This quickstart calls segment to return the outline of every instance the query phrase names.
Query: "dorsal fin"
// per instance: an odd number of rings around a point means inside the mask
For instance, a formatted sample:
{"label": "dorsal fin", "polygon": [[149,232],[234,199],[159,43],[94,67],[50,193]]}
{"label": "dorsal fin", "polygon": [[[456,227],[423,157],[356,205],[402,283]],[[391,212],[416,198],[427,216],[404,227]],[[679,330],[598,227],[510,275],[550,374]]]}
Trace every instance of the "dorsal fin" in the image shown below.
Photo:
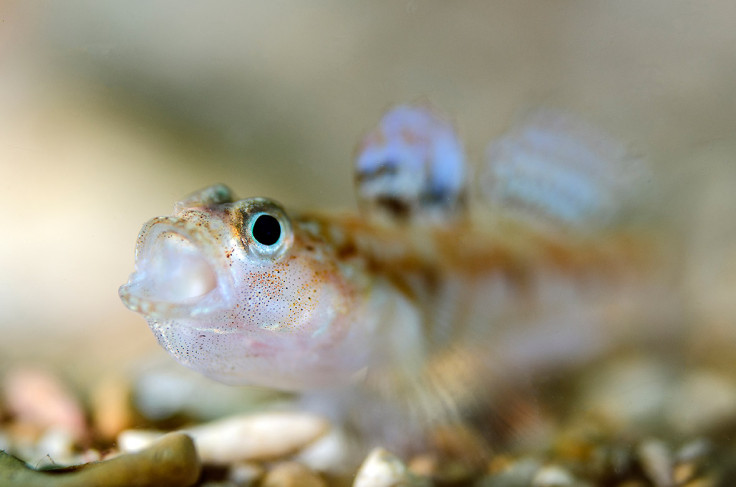
{"label": "dorsal fin", "polygon": [[366,136],[359,147],[355,162],[355,176],[358,198],[362,208],[370,216],[387,216],[391,219],[419,219],[428,222],[442,222],[454,216],[463,208],[466,174],[464,149],[452,124],[425,105],[398,105],[384,115],[375,129]]}
{"label": "dorsal fin", "polygon": [[485,166],[480,177],[481,193],[496,209],[513,217],[529,220],[534,223],[584,231],[608,226],[620,217],[623,210],[640,190],[647,171],[643,161],[631,156],[626,147],[604,133],[567,113],[548,109],[536,111],[521,124],[490,144],[486,152]]}
{"label": "dorsal fin", "polygon": [[217,183],[194,192],[186,196],[175,204],[174,212],[178,213],[184,209],[194,207],[210,207],[221,204],[233,202],[235,197],[231,189],[221,183]]}

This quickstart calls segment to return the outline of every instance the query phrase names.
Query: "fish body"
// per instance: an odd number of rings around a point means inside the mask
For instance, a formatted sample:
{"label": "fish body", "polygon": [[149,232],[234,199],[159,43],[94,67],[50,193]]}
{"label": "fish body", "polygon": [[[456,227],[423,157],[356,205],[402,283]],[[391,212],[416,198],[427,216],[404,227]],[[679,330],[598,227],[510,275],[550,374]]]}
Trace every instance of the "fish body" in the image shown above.
{"label": "fish body", "polygon": [[[643,300],[657,300],[662,286],[657,271],[660,255],[646,234],[615,223],[616,197],[630,190],[619,175],[621,154],[599,153],[600,141],[552,118],[540,118],[504,139],[505,158],[498,159],[499,150],[489,150],[485,179],[495,205],[473,207],[469,201],[464,153],[451,126],[425,107],[403,106],[389,113],[363,143],[356,164],[356,185],[363,210],[361,214],[289,212],[276,202],[263,198],[238,199],[222,184],[199,191],[177,204],[173,216],[154,218],[141,230],[136,251],[136,271],[119,292],[126,306],[145,317],[161,345],[181,363],[221,382],[328,394],[345,389],[352,415],[368,429],[398,421],[378,434],[386,436],[426,430],[437,424],[461,422],[469,412],[490,405],[503,387],[534,373],[582,362],[627,341],[647,340],[657,322],[639,311]],[[547,175],[566,173],[546,187]],[[598,185],[604,198],[594,198]]]}

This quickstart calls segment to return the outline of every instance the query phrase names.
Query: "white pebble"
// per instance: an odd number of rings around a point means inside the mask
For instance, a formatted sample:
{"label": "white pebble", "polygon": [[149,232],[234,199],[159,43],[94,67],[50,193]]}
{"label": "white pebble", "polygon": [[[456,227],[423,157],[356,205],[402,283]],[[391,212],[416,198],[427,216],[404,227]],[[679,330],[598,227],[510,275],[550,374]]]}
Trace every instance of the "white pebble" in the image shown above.
{"label": "white pebble", "polygon": [[659,440],[653,439],[642,442],[637,451],[643,469],[647,476],[656,487],[666,487],[674,485],[672,456],[666,444]]}
{"label": "white pebble", "polygon": [[[222,465],[245,461],[255,461],[277,459],[299,451],[324,435],[329,427],[329,423],[321,417],[304,413],[265,413],[234,416],[180,430],[192,437],[201,460],[205,463]],[[136,452],[150,445],[164,434],[160,432],[147,430],[125,430],[118,437],[118,445],[121,450],[127,452]]]}
{"label": "white pebble", "polygon": [[234,416],[184,430],[193,438],[202,462],[214,464],[225,464],[250,460],[265,460],[279,458],[298,451],[325,434],[329,426],[328,422],[319,416],[303,413],[263,413],[259,414]]}
{"label": "white pebble", "polygon": [[8,409],[17,421],[30,424],[40,429],[54,428],[67,430],[76,441],[86,438],[88,431],[83,409],[78,399],[61,379],[49,371],[27,367],[19,367],[6,373],[3,381],[5,401]]}
{"label": "white pebble", "polygon": [[350,460],[357,457],[354,446],[349,440],[344,432],[338,428],[332,427],[329,432],[308,446],[293,459],[307,466],[313,470],[321,472],[327,472],[336,474],[345,473],[350,464],[355,464]]}
{"label": "white pebble", "polygon": [[298,462],[289,461],[277,464],[266,474],[261,483],[261,487],[327,487],[325,480]]}
{"label": "white pebble", "polygon": [[129,453],[134,453],[142,450],[153,444],[157,440],[165,434],[159,431],[145,430],[125,430],[118,435],[117,440],[117,446],[122,452]]}
{"label": "white pebble", "polygon": [[6,451],[11,449],[11,442],[9,437],[7,433],[1,430],[0,431],[0,451]]}
{"label": "white pebble", "polygon": [[353,487],[396,487],[425,486],[429,485],[428,480],[420,478],[412,474],[404,463],[399,458],[382,448],[376,448],[370,453],[361,466],[356,475],[353,485]]}
{"label": "white pebble", "polygon": [[[233,416],[181,430],[193,438],[200,458],[204,463],[223,465],[246,461],[255,461],[277,459],[299,451],[325,434],[329,427],[329,422],[318,416],[302,413],[275,412]],[[122,451],[135,452],[147,447],[164,434],[160,432],[141,430],[127,430],[118,435],[118,446]]]}
{"label": "white pebble", "polygon": [[534,477],[531,485],[534,487],[557,487],[570,486],[574,485],[575,480],[571,474],[560,466],[550,465],[541,468]]}
{"label": "white pebble", "polygon": [[730,423],[736,416],[736,388],[733,383],[724,377],[713,372],[702,370],[698,370],[688,374],[678,386],[671,401],[668,405],[668,415],[673,427],[687,435],[693,435],[716,428],[720,425]]}
{"label": "white pebble", "polygon": [[36,448],[40,455],[44,455],[49,461],[51,465],[69,465],[73,464],[74,455],[73,451],[74,447],[74,439],[69,431],[63,428],[48,428],[38,442]]}
{"label": "white pebble", "polygon": [[265,472],[263,467],[255,463],[243,462],[230,466],[227,477],[228,481],[232,482],[238,486],[246,486],[255,485],[263,476]]}
{"label": "white pebble", "polygon": [[632,427],[643,424],[649,424],[660,419],[665,404],[672,393],[673,381],[671,372],[662,364],[649,359],[636,357],[625,360],[616,361],[600,370],[596,370],[584,386],[583,403],[582,409],[591,411],[616,425]]}

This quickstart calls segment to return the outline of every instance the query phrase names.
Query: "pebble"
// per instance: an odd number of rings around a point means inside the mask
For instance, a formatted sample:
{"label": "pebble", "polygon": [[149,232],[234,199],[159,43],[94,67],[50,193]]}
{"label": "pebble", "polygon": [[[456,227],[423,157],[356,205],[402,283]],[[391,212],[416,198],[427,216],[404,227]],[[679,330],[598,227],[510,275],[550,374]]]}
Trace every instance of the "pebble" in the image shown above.
{"label": "pebble", "polygon": [[40,471],[29,468],[25,463],[10,455],[0,452],[0,484],[4,487],[191,487],[199,477],[201,467],[192,440],[186,435],[179,433],[172,433],[162,437],[155,443],[141,452],[121,455],[104,461],[89,463],[70,470],[66,469]]}
{"label": "pebble", "polygon": [[465,461],[461,458],[441,457],[435,454],[424,454],[413,457],[409,462],[408,469],[417,476],[429,478],[433,481],[442,485],[462,485],[468,482],[473,478],[478,476],[478,470],[472,461]]}
{"label": "pebble", "polygon": [[132,394],[130,381],[123,378],[107,378],[98,384],[93,390],[91,396],[91,406],[93,425],[97,434],[106,441],[114,440],[121,431],[134,427],[137,417],[132,405]]}
{"label": "pebble", "polygon": [[356,458],[360,458],[357,451],[357,445],[350,441],[344,431],[337,427],[333,426],[326,434],[307,446],[295,456],[294,460],[303,464],[316,471],[339,475],[349,473],[357,462]]}
{"label": "pebble", "polygon": [[[268,413],[239,415],[181,430],[192,437],[195,443],[200,457],[204,463],[214,465],[225,465],[245,461],[263,461],[281,458],[299,451],[325,434],[329,427],[329,423],[321,417],[305,413],[272,412]],[[122,451],[135,451],[148,445],[163,433],[143,430],[129,430],[121,433],[117,439]]]}
{"label": "pebble", "polygon": [[[174,404],[175,418],[154,424],[134,408],[132,379],[110,377],[92,391],[90,404],[94,436],[90,434],[80,402],[52,372],[19,367],[3,377],[5,402],[0,403],[0,449],[26,460],[25,464],[9,455],[0,453],[0,486],[98,487],[193,485],[200,487],[313,486],[379,486],[473,485],[477,487],[587,487],[605,481],[617,487],[712,487],[724,484],[721,477],[735,457],[724,442],[721,425],[736,422],[736,384],[728,373],[707,368],[677,369],[659,361],[629,356],[600,364],[578,375],[579,385],[569,403],[578,411],[593,405],[593,415],[574,414],[568,422],[548,420],[551,442],[497,444],[498,453],[489,460],[487,447],[474,430],[437,428],[426,449],[405,462],[382,448],[372,451],[355,474],[355,466],[361,457],[357,440],[317,415],[294,412],[243,413],[184,429],[178,436],[190,446],[166,449],[167,435],[160,431],[131,428],[144,423],[169,428],[186,419],[196,419],[184,403]],[[215,414],[225,405],[247,404],[234,396],[202,414]],[[162,472],[175,468],[193,475],[180,482]],[[108,450],[111,438],[117,438],[120,454]],[[77,465],[61,476],[59,465]],[[205,466],[205,472],[196,484],[201,461]],[[201,460],[192,452],[193,441]]]}
{"label": "pebble", "polygon": [[35,448],[37,455],[43,457],[33,465],[40,467],[45,464],[50,465],[70,465],[85,462],[80,462],[74,452],[74,442],[70,433],[64,429],[60,429],[55,427],[48,428],[36,443]]}
{"label": "pebble", "polygon": [[14,417],[17,422],[23,422],[36,428],[41,432],[51,427],[68,432],[75,441],[83,441],[89,436],[84,411],[80,403],[75,396],[57,376],[45,370],[27,367],[20,367],[6,372],[3,383],[5,402],[8,410]]}
{"label": "pebble", "polygon": [[11,441],[8,434],[0,429],[0,451],[6,451],[10,449],[11,447]]}
{"label": "pebble", "polygon": [[538,459],[529,457],[515,460],[504,457],[497,457],[492,460],[490,466],[491,473],[483,477],[477,484],[478,487],[527,487],[531,485],[538,471],[542,468],[542,464]]}
{"label": "pebble", "polygon": [[326,433],[330,424],[321,417],[305,413],[274,413],[255,414],[235,416],[208,423],[185,430],[194,440],[201,459],[206,463],[223,465],[246,460],[254,461],[276,459],[297,452]]}
{"label": "pebble", "polygon": [[327,487],[325,480],[305,466],[297,462],[289,461],[282,462],[274,466],[265,476],[260,487]]}
{"label": "pebble", "polygon": [[570,472],[559,466],[553,465],[549,465],[543,467],[537,471],[531,483],[532,487],[564,487],[576,485],[575,479]]}
{"label": "pebble", "polygon": [[411,473],[405,464],[397,457],[383,448],[376,448],[370,452],[358,471],[354,480],[353,487],[424,487],[431,485],[428,479],[417,476]]}
{"label": "pebble", "polygon": [[118,435],[117,440],[117,445],[120,450],[127,453],[134,453],[149,447],[164,435],[164,433],[159,431],[143,430],[125,430]]}
{"label": "pebble", "polygon": [[230,466],[227,477],[227,480],[240,487],[251,486],[256,484],[264,475],[265,471],[264,467],[256,463],[248,462],[240,462]]}
{"label": "pebble", "polygon": [[686,435],[691,435],[718,428],[719,425],[730,423],[736,420],[736,385],[722,376],[713,372],[705,370],[698,370],[689,373],[681,382],[667,406],[667,413],[673,428]]}
{"label": "pebble", "polygon": [[703,474],[713,449],[711,443],[702,439],[689,442],[682,447],[676,452],[674,460],[673,477],[677,485],[689,485],[688,482],[697,482],[705,479]]}
{"label": "pebble", "polygon": [[649,439],[641,443],[638,448],[637,452],[642,468],[647,476],[656,487],[670,487],[674,485],[673,472],[673,462],[671,452],[665,443],[659,440],[653,439]]}
{"label": "pebble", "polygon": [[684,485],[688,482],[694,479],[697,473],[697,465],[693,463],[685,463],[676,465],[673,470],[673,479],[676,485]]}
{"label": "pebble", "polygon": [[713,446],[711,442],[703,438],[698,438],[683,445],[676,453],[676,460],[679,462],[689,462],[701,460],[713,452]]}
{"label": "pebble", "polygon": [[606,419],[610,424],[635,431],[641,425],[648,426],[662,421],[664,408],[672,393],[673,384],[676,383],[671,372],[665,364],[642,357],[632,357],[627,359],[617,360],[601,368],[594,369],[583,385],[582,397],[578,402],[581,410],[585,410]]}

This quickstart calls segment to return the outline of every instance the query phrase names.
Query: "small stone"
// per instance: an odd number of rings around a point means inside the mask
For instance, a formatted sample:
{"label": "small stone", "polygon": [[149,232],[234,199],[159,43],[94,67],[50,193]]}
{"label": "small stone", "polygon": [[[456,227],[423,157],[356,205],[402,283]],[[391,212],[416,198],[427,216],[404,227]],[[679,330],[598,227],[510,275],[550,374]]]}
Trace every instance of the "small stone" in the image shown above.
{"label": "small stone", "polygon": [[5,431],[1,430],[0,431],[0,451],[7,451],[11,449],[11,442],[9,436]]}
{"label": "small stone", "polygon": [[682,484],[682,487],[711,487],[722,486],[723,484],[714,478],[705,476],[705,477],[697,478],[685,484]]}
{"label": "small stone", "polygon": [[[81,453],[77,454],[74,459],[73,464],[79,465],[87,463],[95,462],[99,461],[103,459],[103,454],[97,449],[92,448],[86,450]],[[106,458],[112,458],[117,453],[113,450],[111,450],[106,453]]]}
{"label": "small stone", "polygon": [[418,476],[432,479],[432,481],[443,485],[447,484],[452,485],[467,483],[470,479],[478,475],[479,469],[470,462],[466,462],[458,458],[450,458],[433,454],[423,454],[411,459],[408,466],[409,471]]}
{"label": "small stone", "polygon": [[514,460],[504,456],[500,456],[493,459],[489,467],[490,474],[483,477],[477,484],[480,487],[525,487],[530,486],[537,473],[542,467],[541,462],[535,458],[523,458],[518,460]]}
{"label": "small stone", "polygon": [[356,445],[352,444],[345,434],[340,428],[332,427],[329,432],[304,448],[294,459],[299,462],[318,472],[325,472],[335,474],[343,474],[348,473],[351,464],[354,465],[357,457]]}
{"label": "small stone", "polygon": [[325,480],[305,466],[297,462],[282,462],[273,467],[266,475],[261,483],[261,487],[327,487]]}
{"label": "small stone", "polygon": [[688,482],[695,482],[701,480],[706,469],[706,464],[709,455],[712,451],[713,447],[711,443],[703,439],[699,439],[690,442],[681,447],[675,454],[675,464],[673,470],[673,477],[677,485],[689,485]]}
{"label": "small stone", "polygon": [[486,442],[477,432],[465,426],[457,425],[449,425],[433,430],[431,440],[434,447],[440,451],[442,455],[455,458],[462,458],[477,457],[483,463],[487,462],[487,458],[482,458],[482,452],[488,449]]}
{"label": "small stone", "polygon": [[265,470],[261,465],[250,462],[241,462],[231,466],[228,471],[227,480],[240,487],[243,487],[255,485],[264,476]]}
{"label": "small stone", "polygon": [[91,400],[91,405],[93,422],[96,433],[106,440],[111,440],[123,431],[133,426],[136,420],[131,400],[131,386],[128,380],[120,378],[111,378],[105,380],[96,386],[92,393]]}
{"label": "small stone", "polygon": [[409,462],[408,467],[409,470],[416,475],[426,477],[431,477],[436,474],[438,467],[438,460],[435,454],[422,454],[412,458]]}
{"label": "small stone", "polygon": [[38,468],[48,465],[71,465],[75,463],[74,445],[74,441],[70,433],[64,429],[54,428],[53,427],[46,430],[34,447],[42,458],[37,461],[34,465]]}
{"label": "small stone", "polygon": [[[200,457],[204,463],[212,465],[227,465],[244,461],[260,461],[278,459],[299,451],[325,434],[329,427],[328,421],[320,417],[304,413],[260,413],[262,414],[239,415],[181,430],[194,440]],[[146,447],[162,436],[162,432],[147,430],[126,430],[117,437],[120,449],[127,452],[134,452]]]}
{"label": "small stone", "polygon": [[674,397],[669,401],[667,413],[673,427],[682,433],[688,435],[692,435],[716,428],[720,425],[734,421],[736,417],[736,384],[722,376],[713,372],[704,370],[698,370],[688,374],[674,392]]}
{"label": "small stone", "polygon": [[4,394],[8,410],[15,417],[16,421],[31,425],[42,431],[51,427],[65,430],[72,436],[75,441],[81,441],[87,438],[88,433],[85,414],[76,396],[62,383],[60,379],[51,373],[40,369],[30,368],[17,368],[8,372],[4,379]]}
{"label": "small stone", "polygon": [[488,473],[493,474],[497,474],[505,471],[511,468],[515,464],[515,459],[507,455],[500,454],[491,458],[488,464]]}
{"label": "small stone", "polygon": [[700,438],[687,443],[678,450],[676,454],[676,461],[681,462],[693,461],[702,459],[713,452],[713,446],[710,441]]}
{"label": "small stone", "polygon": [[668,448],[662,441],[651,439],[643,442],[638,448],[637,453],[644,471],[647,476],[656,487],[669,487],[674,485],[674,480],[672,475],[673,465],[671,454]]}
{"label": "small stone", "polygon": [[353,485],[353,487],[390,487],[429,486],[430,484],[428,479],[418,477],[412,474],[403,462],[399,458],[382,448],[376,448],[370,453],[361,466],[356,475]]}
{"label": "small stone", "polygon": [[117,438],[117,446],[122,452],[129,453],[135,453],[147,448],[154,443],[164,435],[164,432],[149,430],[127,430],[120,433]]}
{"label": "small stone", "polygon": [[636,430],[639,426],[655,424],[663,419],[662,412],[670,397],[675,383],[671,372],[665,365],[649,359],[640,357],[632,357],[613,362],[600,369],[594,369],[590,376],[584,381],[580,409],[588,411],[620,429]]}
{"label": "small stone", "polygon": [[541,467],[534,477],[531,485],[534,487],[565,487],[575,485],[575,478],[566,470],[560,466],[552,465]]}
{"label": "small stone", "polygon": [[689,463],[684,463],[678,464],[674,467],[673,472],[673,479],[677,485],[683,485],[687,482],[695,478],[698,470],[698,466],[696,464],[688,462]]}
{"label": "small stone", "polygon": [[234,416],[184,430],[193,438],[202,461],[209,464],[224,465],[244,461],[252,461],[278,459],[298,451],[324,435],[329,427],[329,423],[321,417],[304,413],[263,413],[258,414]]}
{"label": "small stone", "polygon": [[149,448],[138,453],[126,454],[102,461],[65,469],[40,471],[29,468],[24,462],[0,451],[0,484],[4,487],[142,487],[187,487],[193,485],[198,479],[201,467],[192,441],[188,436],[178,433],[173,433],[165,436]]}
{"label": "small stone", "polygon": [[410,472],[421,477],[430,478],[434,482],[444,485],[448,484],[452,485],[466,483],[472,478],[478,476],[487,463],[490,455],[488,446],[483,438],[475,431],[463,425],[450,424],[437,427],[429,435],[429,449],[432,453],[425,453],[410,459],[408,467]]}

